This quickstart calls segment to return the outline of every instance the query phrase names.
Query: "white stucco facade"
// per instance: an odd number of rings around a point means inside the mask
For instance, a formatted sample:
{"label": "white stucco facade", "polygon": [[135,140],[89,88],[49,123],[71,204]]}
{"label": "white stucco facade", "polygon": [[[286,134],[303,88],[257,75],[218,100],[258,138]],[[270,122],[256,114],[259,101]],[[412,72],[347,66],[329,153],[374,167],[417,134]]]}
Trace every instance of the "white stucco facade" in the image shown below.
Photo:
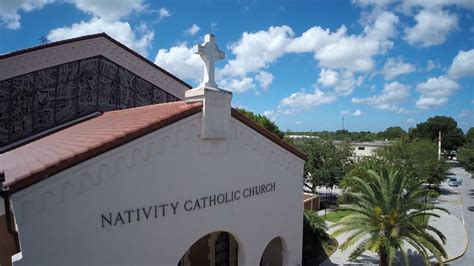
{"label": "white stucco facade", "polygon": [[[230,118],[230,137],[219,139],[204,139],[200,137],[202,121],[202,112],[181,120],[79,164],[13,194],[11,199],[17,222],[23,259],[13,265],[107,265],[176,265],[189,247],[202,236],[217,231],[227,231],[234,236],[238,244],[238,265],[258,265],[265,247],[276,236],[283,240],[283,265],[300,265],[302,256],[303,195],[301,191],[304,161],[236,119]],[[225,193],[229,194],[228,202],[197,208],[194,203],[196,199]],[[265,184],[268,191],[249,197],[244,197],[244,189]]]}

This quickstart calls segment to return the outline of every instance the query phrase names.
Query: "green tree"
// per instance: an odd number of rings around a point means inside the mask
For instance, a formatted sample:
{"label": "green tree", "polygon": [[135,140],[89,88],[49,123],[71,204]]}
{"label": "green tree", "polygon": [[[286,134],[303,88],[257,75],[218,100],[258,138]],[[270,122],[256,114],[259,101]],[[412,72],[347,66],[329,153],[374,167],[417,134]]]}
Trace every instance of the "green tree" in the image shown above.
{"label": "green tree", "polygon": [[380,157],[372,156],[365,156],[360,158],[354,162],[351,168],[343,178],[339,184],[340,187],[347,190],[351,190],[354,185],[352,176],[364,176],[367,171],[372,169],[378,171],[389,165],[387,161]]}
{"label": "green tree", "polygon": [[309,210],[305,210],[304,213],[304,220],[305,226],[307,226],[311,231],[313,236],[319,240],[321,241],[328,240],[329,236],[327,232],[328,228],[326,224],[324,219],[318,215],[315,211]]}
{"label": "green tree", "polygon": [[307,154],[308,158],[304,167],[304,185],[314,193],[317,186],[323,186],[327,188],[333,188],[349,170],[352,164],[352,159],[353,151],[349,144],[345,142],[342,143],[336,147],[331,141],[316,139],[303,139],[296,144]]}
{"label": "green tree", "polygon": [[265,116],[264,115],[256,114],[250,111],[248,111],[242,108],[237,108],[238,111],[256,123],[273,133],[279,137],[283,139],[284,133],[279,129],[277,125]]}
{"label": "green tree", "polygon": [[467,132],[465,137],[466,141],[465,145],[459,149],[457,153],[458,161],[462,163],[466,170],[470,171],[474,171],[474,129],[472,126]]}
{"label": "green tree", "polygon": [[457,127],[457,122],[453,118],[444,116],[436,116],[428,118],[426,122],[417,124],[416,128],[412,128],[409,132],[410,138],[414,139],[417,138],[422,138],[429,139],[432,141],[436,141],[438,137],[440,131],[442,135],[442,148],[446,150],[455,150],[463,144],[465,140],[464,135],[461,129]]}
{"label": "green tree", "polygon": [[470,171],[474,171],[474,141],[473,141],[466,143],[464,146],[459,149],[457,153],[458,161],[462,163],[466,170]]}
{"label": "green tree", "polygon": [[384,139],[392,140],[397,139],[407,134],[405,130],[398,126],[394,126],[396,127],[389,127],[384,131],[379,133],[380,136]]}
{"label": "green tree", "polygon": [[403,137],[398,141],[394,142],[390,145],[377,150],[377,155],[387,161],[389,165],[402,167],[413,174],[413,177],[418,180],[431,184],[439,184],[445,177],[447,169],[443,161],[439,161],[437,157],[437,145],[431,141],[426,139],[416,139],[412,141]]}
{"label": "green tree", "polygon": [[333,225],[335,229],[332,238],[344,233],[351,233],[346,241],[339,246],[343,250],[361,241],[350,255],[350,260],[356,260],[364,251],[369,250],[376,252],[380,255],[380,265],[392,265],[396,252],[400,251],[405,265],[408,265],[408,255],[404,246],[409,243],[420,253],[426,265],[430,265],[429,258],[431,252],[439,263],[443,265],[443,260],[447,255],[440,241],[445,244],[445,236],[437,229],[420,220],[420,217],[440,217],[434,210],[447,211],[423,201],[429,191],[422,188],[422,182],[414,182],[404,172],[387,168],[377,172],[371,170],[367,171],[365,175],[360,177],[354,176],[353,182],[357,192],[348,192],[352,198],[356,199],[353,204],[341,205],[340,210],[352,212]]}
{"label": "green tree", "polygon": [[474,142],[474,127],[470,127],[465,136],[466,143],[470,143]]}

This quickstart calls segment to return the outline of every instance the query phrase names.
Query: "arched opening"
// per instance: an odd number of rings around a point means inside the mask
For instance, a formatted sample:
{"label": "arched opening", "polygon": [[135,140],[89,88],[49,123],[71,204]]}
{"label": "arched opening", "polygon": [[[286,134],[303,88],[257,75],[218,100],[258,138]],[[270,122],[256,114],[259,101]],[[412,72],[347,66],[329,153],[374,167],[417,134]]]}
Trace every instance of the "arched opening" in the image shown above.
{"label": "arched opening", "polygon": [[218,231],[206,235],[197,240],[183,255],[178,264],[178,266],[191,266],[200,265],[223,266],[237,266],[238,262],[238,245],[236,240],[231,233],[223,231]]}
{"label": "arched opening", "polygon": [[281,266],[282,264],[282,255],[283,245],[282,241],[280,237],[276,237],[269,242],[264,251],[261,258],[260,262],[260,266]]}

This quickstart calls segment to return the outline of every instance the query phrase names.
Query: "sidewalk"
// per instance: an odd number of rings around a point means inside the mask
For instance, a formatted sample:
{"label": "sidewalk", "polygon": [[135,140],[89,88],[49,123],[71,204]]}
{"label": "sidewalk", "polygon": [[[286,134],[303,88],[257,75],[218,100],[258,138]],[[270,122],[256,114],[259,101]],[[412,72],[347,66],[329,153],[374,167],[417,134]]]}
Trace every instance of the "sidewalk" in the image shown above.
{"label": "sidewalk", "polygon": [[[450,260],[459,257],[464,253],[468,243],[468,241],[466,229],[460,220],[454,216],[440,211],[435,211],[441,216],[438,218],[431,217],[429,224],[441,231],[446,237],[446,243],[445,247],[448,257],[446,260]],[[343,252],[339,249],[329,258],[320,265],[378,265],[378,255],[372,252],[366,251],[358,260],[353,262],[349,261],[349,256],[357,244],[355,244]],[[412,246],[408,245],[407,247],[410,259],[410,264],[415,265],[419,265],[423,264],[421,257],[419,257],[416,251]],[[350,233],[341,235],[336,238],[340,245],[342,243],[350,236]],[[401,258],[396,258],[393,264],[402,264]],[[334,230],[330,229],[328,233],[332,233]],[[436,261],[434,257],[430,261]],[[333,223],[328,222],[328,226]]]}

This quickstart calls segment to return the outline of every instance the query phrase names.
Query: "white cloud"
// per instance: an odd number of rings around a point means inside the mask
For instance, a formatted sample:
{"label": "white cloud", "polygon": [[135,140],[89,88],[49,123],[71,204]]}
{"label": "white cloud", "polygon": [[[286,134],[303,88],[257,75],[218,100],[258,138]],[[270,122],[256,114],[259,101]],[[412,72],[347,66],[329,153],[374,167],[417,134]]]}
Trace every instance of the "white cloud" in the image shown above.
{"label": "white cloud", "polygon": [[[289,26],[273,26],[265,30],[250,33],[245,31],[239,40],[228,46],[235,58],[228,61],[221,73],[224,76],[237,77],[244,77],[252,73],[256,73],[267,67],[283,55],[290,53],[302,53],[311,52],[322,67],[337,70],[349,70],[345,73],[347,82],[354,72],[366,72],[372,70],[374,66],[373,56],[383,53],[392,47],[393,43],[389,39],[395,35],[398,17],[389,12],[381,12],[374,21],[365,26],[363,32],[359,35],[347,35],[347,28],[343,25],[335,32],[316,26],[309,29],[297,37]],[[343,94],[349,94],[350,88],[345,88]]]}
{"label": "white cloud", "polygon": [[386,110],[398,112],[404,112],[404,109],[397,105],[403,102],[408,98],[410,92],[409,88],[405,85],[395,81],[384,85],[384,89],[382,91],[380,95],[370,97],[366,98],[352,98],[352,103],[359,104],[373,105],[378,109],[382,110]]}
{"label": "white cloud", "polygon": [[198,25],[194,24],[191,27],[185,31],[186,34],[194,36],[192,35],[194,35],[199,32],[201,28]]}
{"label": "white cloud", "polygon": [[264,116],[269,117],[273,116],[275,112],[272,110],[266,110],[268,111],[264,111],[263,114]]}
{"label": "white cloud", "polygon": [[261,88],[266,91],[272,82],[274,78],[274,77],[271,73],[263,71],[260,71],[255,77],[255,78],[259,83]]}
{"label": "white cloud", "polygon": [[455,58],[454,58],[450,67],[448,71],[450,77],[455,78],[455,79],[465,77],[474,76],[474,49],[472,49],[468,51],[459,51]]}
{"label": "white cloud", "polygon": [[253,79],[249,77],[245,77],[243,78],[223,79],[219,81],[219,86],[222,88],[235,92],[240,92],[238,93],[244,92],[255,89],[255,85]]}
{"label": "white cloud", "polygon": [[474,10],[474,2],[471,0],[428,0],[430,1],[424,0],[406,0],[402,1],[401,7],[404,12],[408,13],[414,8],[419,8],[419,7],[427,9],[440,9],[446,6],[456,5],[462,8],[464,8]]}
{"label": "white cloud", "polygon": [[328,44],[315,53],[315,58],[319,60],[321,66],[332,68],[337,68],[362,72],[367,72],[373,69],[374,65],[373,56],[384,52],[392,47],[394,43],[388,39],[396,34],[396,25],[398,22],[398,17],[389,12],[382,12],[372,24],[365,26],[363,34],[359,35],[355,35],[345,36],[334,43]]}
{"label": "white cloud", "polygon": [[166,8],[163,7],[158,10],[159,17],[158,20],[159,21],[163,19],[172,15],[172,13]]}
{"label": "white cloud", "polygon": [[133,12],[138,12],[143,11],[146,7],[143,0],[83,0],[67,0],[75,5],[77,9],[81,10],[95,17],[111,22],[116,21],[128,15]]}
{"label": "white cloud", "polygon": [[322,68],[319,75],[318,83],[325,87],[333,88],[336,95],[341,95],[346,96],[352,93],[355,87],[359,86],[363,83],[363,78],[364,77],[360,76],[356,79],[351,71],[343,71],[339,72],[329,69]]}
{"label": "white cloud", "polygon": [[408,118],[406,122],[406,123],[410,124],[414,124],[416,121],[416,120],[412,118]]}
{"label": "white cloud", "polygon": [[407,74],[412,72],[415,71],[415,67],[409,63],[405,63],[402,58],[388,58],[388,59],[384,66],[382,70],[383,75],[386,80],[391,80],[400,75]]}
{"label": "white cloud", "polygon": [[361,110],[358,109],[351,114],[354,116],[361,116],[363,114]]}
{"label": "white cloud", "polygon": [[344,37],[347,31],[346,27],[343,24],[335,33],[331,33],[329,29],[324,29],[318,26],[315,26],[305,31],[302,35],[292,39],[287,48],[286,47],[287,52],[301,53],[306,52],[316,52],[325,46],[335,43],[339,40]]}
{"label": "white cloud", "polygon": [[347,110],[344,110],[340,112],[341,117],[342,116],[350,114],[351,112]]}
{"label": "white cloud", "polygon": [[416,26],[405,28],[405,40],[412,45],[419,45],[423,47],[438,45],[443,44],[449,33],[457,28],[458,20],[457,16],[446,11],[442,10],[435,10],[423,9],[415,16]]}
{"label": "white cloud", "polygon": [[47,35],[47,39],[51,41],[57,41],[70,38],[97,33],[104,32],[108,34],[122,43],[141,54],[146,56],[148,47],[149,47],[154,36],[154,32],[143,25],[138,28],[138,32],[134,32],[128,22],[123,22],[119,21],[113,22],[109,22],[99,18],[92,18],[89,22],[82,21],[78,23],[75,23],[69,27],[64,27],[51,30]]}
{"label": "white cloud", "polygon": [[331,103],[335,101],[336,97],[333,95],[329,95],[318,89],[316,89],[313,93],[297,92],[292,94],[288,97],[281,100],[280,106],[283,108],[287,108],[295,110],[299,110],[303,109],[307,110],[315,106]]}
{"label": "white cloud", "polygon": [[58,2],[67,2],[73,4],[78,9],[91,15],[96,18],[100,18],[109,22],[113,22],[134,12],[138,12],[142,11],[148,6],[144,4],[144,0],[65,0],[61,1],[55,0],[2,0],[0,3],[0,27],[4,27],[10,29],[19,29],[21,26],[20,22],[21,18],[20,12],[29,12],[40,9],[47,4]]}
{"label": "white cloud", "polygon": [[463,109],[458,115],[459,118],[472,117],[474,117],[474,112],[472,110],[468,109]]}
{"label": "white cloud", "polygon": [[420,98],[416,101],[416,106],[421,109],[427,109],[435,107],[440,106],[448,102],[448,98],[459,88],[459,84],[452,80],[451,80],[444,76],[440,76],[438,77],[433,77],[429,78],[426,82],[418,84],[415,88],[421,93]]}
{"label": "white cloud", "polygon": [[0,27],[2,27],[13,30],[21,28],[21,22],[20,24],[21,16],[18,11],[29,12],[40,9],[46,4],[54,2],[54,0],[2,0],[0,3]]}
{"label": "white cloud", "polygon": [[297,125],[301,125],[305,123],[301,121],[300,121],[295,121],[296,126]]}
{"label": "white cloud", "polygon": [[434,61],[435,60],[428,60],[427,63],[426,67],[426,71],[430,71],[436,68],[440,68],[441,66],[438,60]]}
{"label": "white cloud", "polygon": [[278,27],[271,27],[266,31],[260,31],[253,33],[244,32],[240,40],[237,42],[230,45],[230,49],[235,56],[235,58],[228,61],[222,72],[223,75],[240,76],[242,77],[251,72],[255,72],[267,66],[278,58],[283,55],[284,51],[294,34],[291,28],[287,26],[282,26]]}
{"label": "white cloud", "polygon": [[155,63],[180,78],[189,80],[198,81],[202,81],[203,75],[203,63],[199,56],[193,53],[193,47],[188,47],[186,43],[182,43],[177,46],[175,46],[169,49],[160,49],[157,54],[155,58]]}

